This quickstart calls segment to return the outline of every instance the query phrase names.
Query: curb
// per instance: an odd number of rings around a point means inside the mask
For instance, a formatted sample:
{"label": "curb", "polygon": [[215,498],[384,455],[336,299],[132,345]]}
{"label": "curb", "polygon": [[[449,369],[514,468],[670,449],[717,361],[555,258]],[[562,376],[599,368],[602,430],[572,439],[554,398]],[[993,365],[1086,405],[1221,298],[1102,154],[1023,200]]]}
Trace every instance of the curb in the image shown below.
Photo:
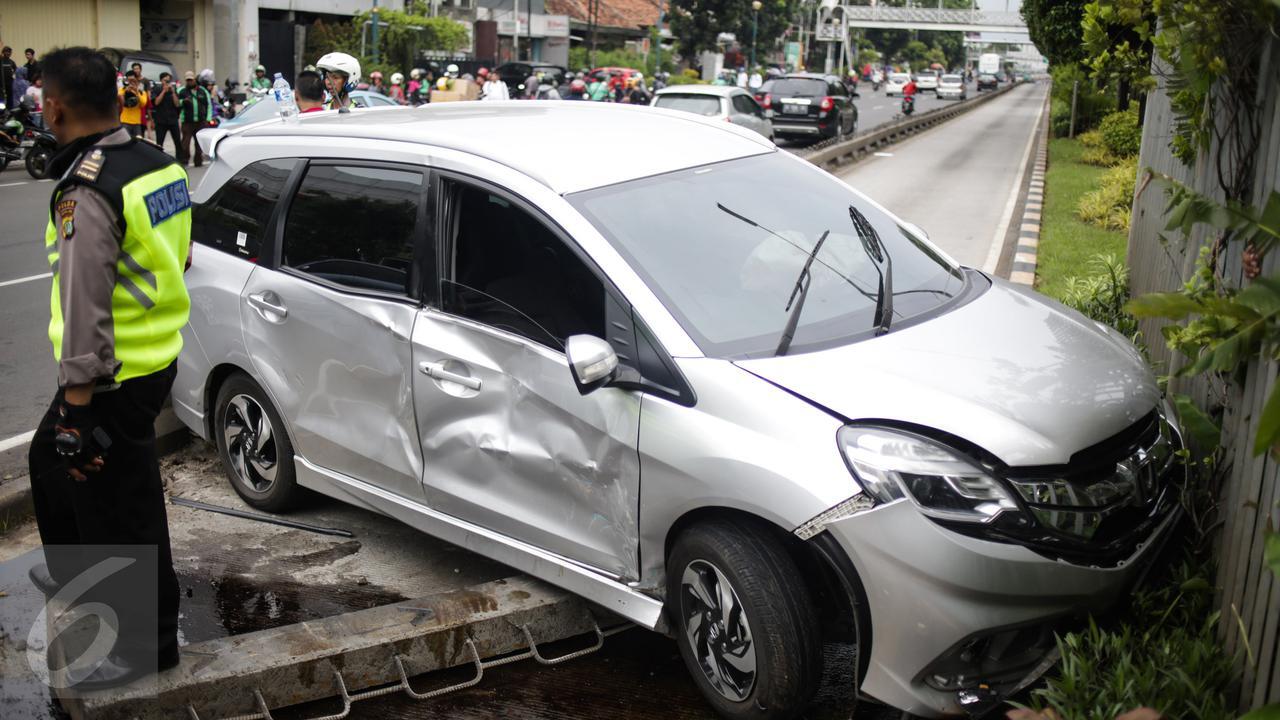
{"label": "curb", "polygon": [[1037,263],[1037,256],[1041,227],[1044,198],[1044,189],[1047,166],[1047,150],[1050,114],[1045,113],[1040,130],[1040,136],[1037,142],[1035,161],[1020,223],[1020,227],[1009,278],[1010,282],[1034,288]]}

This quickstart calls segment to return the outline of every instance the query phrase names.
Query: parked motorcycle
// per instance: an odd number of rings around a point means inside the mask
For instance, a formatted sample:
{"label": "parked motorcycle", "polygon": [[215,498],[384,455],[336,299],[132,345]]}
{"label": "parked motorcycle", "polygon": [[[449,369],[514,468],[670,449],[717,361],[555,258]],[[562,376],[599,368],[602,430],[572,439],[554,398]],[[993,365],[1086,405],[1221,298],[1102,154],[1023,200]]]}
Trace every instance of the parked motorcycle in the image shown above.
{"label": "parked motorcycle", "polygon": [[904,116],[910,116],[914,111],[914,95],[905,95],[902,100],[901,105],[901,111]]}
{"label": "parked motorcycle", "polygon": [[24,152],[22,146],[24,130],[23,123],[7,111],[7,107],[3,100],[0,100],[0,171],[5,170],[11,161],[21,161]]}
{"label": "parked motorcycle", "polygon": [[32,127],[27,130],[33,143],[25,154],[25,167],[29,175],[33,178],[39,180],[47,178],[50,171],[50,162],[57,151],[57,141],[52,132],[42,127]]}

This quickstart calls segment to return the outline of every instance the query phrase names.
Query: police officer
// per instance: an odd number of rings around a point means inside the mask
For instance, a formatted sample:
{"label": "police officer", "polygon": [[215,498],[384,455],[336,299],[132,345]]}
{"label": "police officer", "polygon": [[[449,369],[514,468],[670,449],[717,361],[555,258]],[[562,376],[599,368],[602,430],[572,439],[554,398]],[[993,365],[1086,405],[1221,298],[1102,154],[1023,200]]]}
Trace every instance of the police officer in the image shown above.
{"label": "police officer", "polygon": [[325,55],[319,59],[316,65],[317,70],[323,74],[326,86],[331,96],[325,109],[337,109],[343,112],[356,106],[349,93],[356,88],[361,76],[360,62],[348,53],[334,52]]}
{"label": "police officer", "polygon": [[111,686],[178,664],[177,638],[178,587],[172,564],[165,505],[155,443],[154,422],[173,381],[190,303],[183,278],[190,248],[190,207],[186,172],[154,144],[131,136],[120,126],[114,67],[106,57],[88,48],[74,47],[51,52],[44,60],[45,95],[44,120],[61,147],[50,163],[54,176],[61,176],[52,193],[45,244],[53,275],[49,334],[58,366],[58,390],[31,443],[29,465],[37,521],[48,565],[33,568],[30,579],[48,596],[56,593],[86,567],[50,550],[59,546],[128,546],[154,549],[157,618],[119,630],[120,639],[111,655],[91,674],[75,681],[80,689]]}

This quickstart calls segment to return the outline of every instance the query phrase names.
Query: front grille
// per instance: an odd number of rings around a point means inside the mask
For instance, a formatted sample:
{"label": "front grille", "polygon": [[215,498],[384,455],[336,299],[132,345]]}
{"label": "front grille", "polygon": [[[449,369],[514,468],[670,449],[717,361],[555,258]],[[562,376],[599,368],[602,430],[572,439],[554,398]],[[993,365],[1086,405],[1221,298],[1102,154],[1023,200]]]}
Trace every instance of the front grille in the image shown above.
{"label": "front grille", "polygon": [[1080,564],[1110,566],[1126,559],[1149,537],[1176,502],[1179,437],[1161,414],[1154,412],[1115,436],[1073,455],[1066,465],[1037,467],[1009,468],[996,474],[1016,492],[1025,513],[1008,516],[977,530],[948,525],[954,529],[1005,542],[1015,542],[1047,556]]}

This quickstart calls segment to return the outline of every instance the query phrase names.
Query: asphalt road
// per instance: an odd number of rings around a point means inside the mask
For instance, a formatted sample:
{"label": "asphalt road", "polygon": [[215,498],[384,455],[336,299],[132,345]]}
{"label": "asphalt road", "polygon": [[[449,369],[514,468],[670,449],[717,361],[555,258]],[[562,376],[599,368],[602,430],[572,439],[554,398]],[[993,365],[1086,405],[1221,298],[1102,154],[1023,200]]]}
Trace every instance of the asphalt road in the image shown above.
{"label": "asphalt road", "polygon": [[942,125],[903,142],[885,148],[840,174],[842,179],[904,219],[922,228],[932,241],[964,265],[987,270],[993,242],[1002,242],[1015,191],[1048,87],[1047,83],[1022,86]]}
{"label": "asphalt road", "polygon": [[[859,85],[860,97],[854,100],[858,111],[857,134],[868,132],[879,126],[900,118],[901,96],[887,97],[883,91],[873,91],[870,84],[864,83]],[[951,106],[960,101],[949,99],[940,99],[931,91],[917,93],[916,112],[921,113],[941,107]],[[800,149],[812,144],[815,140],[798,139],[780,141],[778,146],[790,149]],[[976,86],[971,83],[968,87],[969,99],[977,96]]]}

